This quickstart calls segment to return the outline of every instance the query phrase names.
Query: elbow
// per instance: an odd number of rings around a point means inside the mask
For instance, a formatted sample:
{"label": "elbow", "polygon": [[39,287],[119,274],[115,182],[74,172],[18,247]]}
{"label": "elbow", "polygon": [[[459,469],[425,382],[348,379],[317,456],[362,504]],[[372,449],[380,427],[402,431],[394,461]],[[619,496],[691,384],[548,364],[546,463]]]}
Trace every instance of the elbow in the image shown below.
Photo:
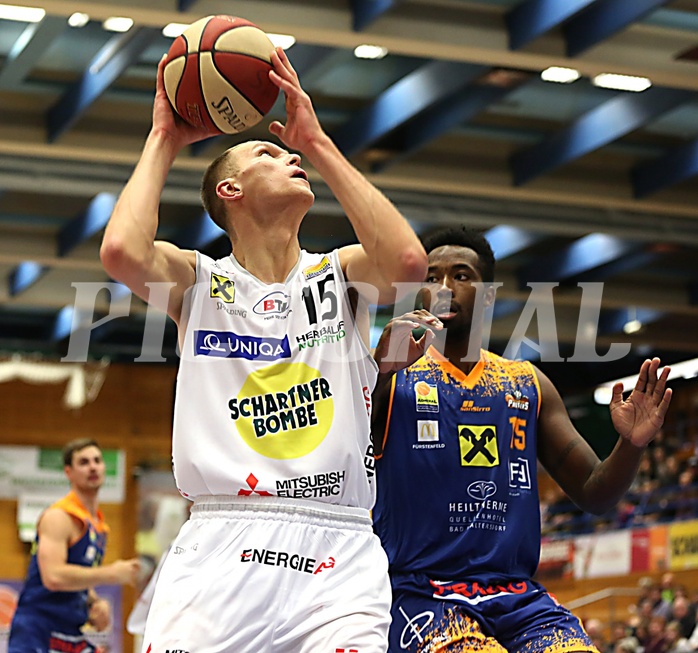
{"label": "elbow", "polygon": [[105,236],[100,248],[100,260],[105,270],[112,278],[116,278],[118,271],[121,267],[125,257],[125,248],[123,243],[116,239]]}
{"label": "elbow", "polygon": [[406,250],[402,254],[400,263],[402,270],[402,281],[422,283],[426,277],[427,273],[428,259],[425,251],[420,244]]}
{"label": "elbow", "polygon": [[118,281],[122,281],[127,275],[128,270],[133,270],[137,264],[127,246],[121,239],[113,237],[105,237],[100,248],[100,259],[105,270],[110,277]]}
{"label": "elbow", "polygon": [[66,590],[58,574],[50,573],[41,572],[41,581],[44,586],[48,591],[53,592],[58,592]]}

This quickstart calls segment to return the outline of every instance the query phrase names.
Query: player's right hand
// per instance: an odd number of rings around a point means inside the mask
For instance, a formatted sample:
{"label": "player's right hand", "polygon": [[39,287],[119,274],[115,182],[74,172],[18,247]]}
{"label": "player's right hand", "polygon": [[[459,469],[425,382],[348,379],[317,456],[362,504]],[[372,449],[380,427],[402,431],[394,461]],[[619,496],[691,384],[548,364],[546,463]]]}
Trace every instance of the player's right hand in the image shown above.
{"label": "player's right hand", "polygon": [[140,560],[136,558],[125,560],[117,560],[109,565],[114,576],[114,582],[117,584],[127,584],[135,587],[140,568]]}
{"label": "player's right hand", "polygon": [[[409,312],[391,320],[384,329],[374,353],[374,357],[379,367],[379,373],[384,374],[393,373],[407,367],[422,357],[435,337],[434,331],[443,329],[442,321],[423,308],[415,311]],[[425,331],[418,341],[414,338],[413,331],[424,326]]]}
{"label": "player's right hand", "polygon": [[164,55],[158,65],[156,88],[156,93],[153,108],[153,130],[160,129],[169,136],[179,149],[189,144],[221,134],[216,130],[190,125],[177,114],[170,103],[164,86],[164,71],[166,58]]}

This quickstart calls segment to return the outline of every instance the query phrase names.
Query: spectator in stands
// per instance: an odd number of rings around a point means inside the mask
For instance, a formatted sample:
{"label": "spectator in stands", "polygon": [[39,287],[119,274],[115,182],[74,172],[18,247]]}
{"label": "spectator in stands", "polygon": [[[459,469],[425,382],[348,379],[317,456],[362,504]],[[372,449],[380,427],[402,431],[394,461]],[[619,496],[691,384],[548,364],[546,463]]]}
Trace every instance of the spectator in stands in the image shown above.
{"label": "spectator in stands", "polygon": [[630,527],[633,525],[636,515],[637,506],[628,498],[623,498],[618,504],[612,527],[616,529],[622,529]]}
{"label": "spectator in stands", "polygon": [[665,640],[667,643],[667,653],[692,653],[692,649],[688,641],[688,639],[682,636],[680,623],[676,621],[670,621],[665,628]]}
{"label": "spectator in stands", "polygon": [[624,621],[615,621],[611,623],[610,634],[610,638],[605,650],[605,653],[615,653],[617,644],[623,640],[630,636],[630,628]]}
{"label": "spectator in stands", "polygon": [[666,623],[666,617],[656,614],[651,618],[647,627],[647,635],[644,640],[639,640],[644,649],[644,653],[667,653],[668,649],[668,643],[665,637],[664,631]]}
{"label": "spectator in stands", "polygon": [[661,583],[654,583],[650,588],[648,600],[652,603],[652,607],[651,611],[653,616],[657,615],[663,617],[666,622],[670,620],[672,608],[672,604],[663,598]]}
{"label": "spectator in stands", "polygon": [[696,518],[696,499],[695,472],[693,467],[689,467],[680,473],[678,483],[678,490],[677,494],[672,502],[674,508],[673,517],[676,520],[682,520]]}
{"label": "spectator in stands", "polygon": [[659,444],[654,444],[656,445],[648,449],[650,451],[650,455],[652,462],[653,476],[661,485],[661,479],[664,472],[665,464],[666,466],[667,453],[663,445]]}
{"label": "spectator in stands", "polygon": [[613,649],[613,653],[640,653],[641,649],[640,643],[636,637],[632,636],[628,636],[618,641]]}
{"label": "spectator in stands", "polygon": [[634,482],[631,486],[630,491],[642,494],[648,493],[654,490],[658,485],[654,474],[654,470],[649,450],[646,450],[642,456]]}
{"label": "spectator in stands", "polygon": [[[691,651],[698,651],[698,623],[697,624],[693,631],[688,639],[688,643]],[[697,621],[698,622],[698,618]]]}
{"label": "spectator in stands", "polygon": [[583,626],[588,636],[599,651],[602,652],[606,649],[607,644],[604,632],[605,626],[601,620],[597,618],[591,618],[583,621]]}
{"label": "spectator in stands", "polygon": [[678,484],[681,469],[678,457],[675,454],[671,454],[666,457],[662,470],[658,471],[657,477],[660,487],[670,487]]}
{"label": "spectator in stands", "polygon": [[671,620],[679,623],[681,637],[689,638],[695,629],[696,623],[696,614],[687,598],[683,596],[676,596],[672,604],[672,609]]}

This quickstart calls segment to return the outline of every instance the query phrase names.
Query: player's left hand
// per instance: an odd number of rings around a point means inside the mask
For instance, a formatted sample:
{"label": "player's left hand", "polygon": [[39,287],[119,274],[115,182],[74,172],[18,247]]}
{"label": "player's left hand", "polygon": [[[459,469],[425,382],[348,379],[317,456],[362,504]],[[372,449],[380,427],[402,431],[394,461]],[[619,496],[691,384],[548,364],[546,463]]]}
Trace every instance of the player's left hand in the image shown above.
{"label": "player's left hand", "polygon": [[270,80],[285,94],[285,104],[287,120],[285,125],[279,121],[272,122],[269,127],[269,131],[280,139],[287,148],[301,152],[306,152],[311,143],[324,133],[314,110],[310,97],[302,88],[297,74],[282,47],[277,47],[271,56],[271,61],[274,67],[269,73]]}
{"label": "player's left hand", "polygon": [[100,632],[105,630],[111,625],[111,612],[109,603],[106,599],[98,598],[91,603],[88,614],[88,622],[96,631]]}
{"label": "player's left hand", "polygon": [[662,426],[671,401],[672,390],[665,385],[671,368],[665,367],[660,375],[657,374],[660,363],[659,357],[643,361],[636,384],[627,400],[623,400],[623,383],[617,383],[613,388],[613,396],[609,407],[613,424],[617,432],[625,439],[635,446],[644,447],[653,439]]}

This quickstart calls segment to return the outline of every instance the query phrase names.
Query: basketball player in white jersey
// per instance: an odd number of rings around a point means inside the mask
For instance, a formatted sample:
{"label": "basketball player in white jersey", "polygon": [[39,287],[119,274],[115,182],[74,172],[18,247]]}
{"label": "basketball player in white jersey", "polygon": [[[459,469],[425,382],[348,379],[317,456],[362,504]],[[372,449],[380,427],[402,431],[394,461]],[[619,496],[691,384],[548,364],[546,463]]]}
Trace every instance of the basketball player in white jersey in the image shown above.
{"label": "basketball player in white jersey", "polygon": [[[144,636],[144,651],[330,653],[377,653],[387,650],[390,600],[386,557],[372,531],[369,513],[375,498],[369,419],[376,368],[367,348],[365,301],[384,303],[395,301],[393,282],[421,282],[426,272],[426,255],[414,233],[395,207],[345,159],[319,124],[311,102],[282,49],[276,49],[270,78],[285,93],[287,124],[275,122],[269,128],[285,147],[302,153],[323,178],[344,209],[360,243],[320,255],[301,250],[297,231],[314,198],[299,156],[273,143],[256,141],[239,144],[213,162],[204,177],[202,196],[206,210],[229,233],[233,254],[218,261],[155,239],[160,195],[171,164],[183,146],[211,135],[184,124],[173,114],[164,91],[160,64],[152,127],[140,159],[115,208],[104,237],[100,256],[107,272],[147,301],[152,301],[148,283],[172,284],[165,310],[179,326],[181,354],[174,418],[173,455],[176,481],[182,494],[193,500],[192,515],[173,544],[159,577]],[[347,293],[346,282],[359,289]]]}

